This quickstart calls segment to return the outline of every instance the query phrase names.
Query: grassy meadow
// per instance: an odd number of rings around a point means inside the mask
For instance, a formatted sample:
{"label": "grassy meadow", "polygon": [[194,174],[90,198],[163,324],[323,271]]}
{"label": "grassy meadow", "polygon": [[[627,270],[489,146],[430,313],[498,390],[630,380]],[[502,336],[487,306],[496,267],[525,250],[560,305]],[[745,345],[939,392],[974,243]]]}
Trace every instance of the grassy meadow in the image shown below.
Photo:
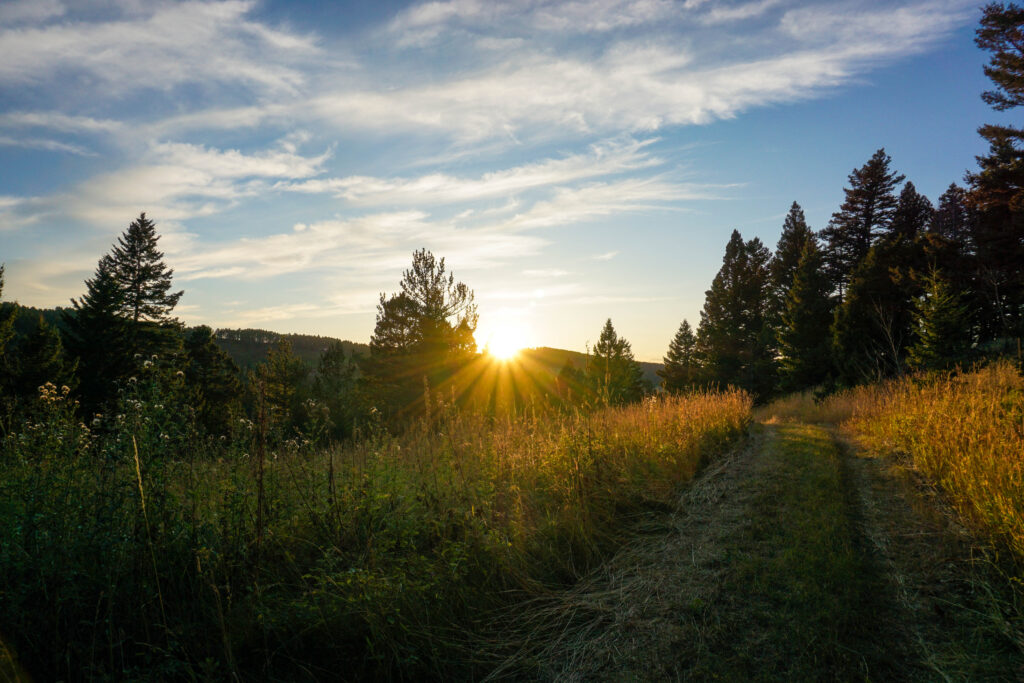
{"label": "grassy meadow", "polygon": [[907,377],[845,391],[817,402],[808,394],[790,396],[762,409],[764,418],[837,423],[877,451],[897,453],[928,482],[939,487],[967,524],[1003,548],[1009,549],[1020,566],[1024,566],[1024,380],[1011,362],[999,362],[971,372],[934,374]]}
{"label": "grassy meadow", "polygon": [[373,430],[348,445],[322,450],[297,437],[271,450],[258,436],[258,425],[239,423],[253,435],[238,448],[190,442],[168,406],[141,395],[101,428],[76,421],[65,391],[49,385],[23,432],[6,435],[0,476],[0,641],[38,680],[147,678],[279,680],[381,677],[478,677],[490,668],[491,624],[521,601],[574,581],[615,549],[633,513],[668,503],[674,490],[693,476],[703,461],[738,440],[750,422],[751,400],[743,392],[695,393],[587,413],[528,412],[501,417],[463,411],[432,398],[428,415],[399,437]]}

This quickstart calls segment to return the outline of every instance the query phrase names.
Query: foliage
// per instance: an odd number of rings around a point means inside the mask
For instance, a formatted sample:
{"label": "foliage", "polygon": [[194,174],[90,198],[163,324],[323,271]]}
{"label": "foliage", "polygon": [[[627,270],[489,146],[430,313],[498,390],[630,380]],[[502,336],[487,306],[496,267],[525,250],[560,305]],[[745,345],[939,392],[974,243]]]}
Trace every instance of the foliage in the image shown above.
{"label": "foliage", "polygon": [[209,435],[226,435],[230,433],[234,420],[240,415],[242,386],[239,377],[239,370],[228,354],[217,345],[211,328],[203,325],[187,330],[184,339],[184,374],[192,395],[192,404],[196,412],[198,421]]}
{"label": "foliage", "polygon": [[833,307],[829,295],[830,283],[823,270],[823,258],[820,250],[814,241],[808,240],[805,244],[790,288],[787,293],[778,336],[780,379],[780,387],[785,391],[798,391],[815,386],[825,381],[831,373],[832,363],[830,328]]}
{"label": "foliage", "polygon": [[662,387],[666,392],[675,393],[691,389],[698,385],[700,369],[697,348],[697,340],[688,321],[684,319],[669,346],[662,369],[658,370],[658,374],[662,379]]}
{"label": "foliage", "polygon": [[66,390],[48,385],[30,422],[5,441],[0,462],[0,617],[9,644],[37,679],[135,678],[276,680],[302,678],[479,678],[487,669],[480,656],[487,640],[489,615],[579,577],[616,547],[622,516],[653,502],[663,505],[705,460],[744,433],[750,402],[742,393],[687,395],[591,413],[522,414],[499,419],[434,403],[431,420],[397,438],[381,434],[318,452],[295,440],[258,459],[259,425],[248,426],[249,448],[212,452],[190,425],[184,378],[160,362],[147,359],[119,396],[119,413],[97,418],[93,427],[77,422]]}
{"label": "foliage", "polygon": [[872,245],[874,238],[887,231],[896,212],[897,202],[893,189],[905,178],[890,169],[891,158],[883,148],[878,150],[865,165],[853,171],[848,178],[850,186],[844,189],[845,199],[839,210],[833,214],[828,226],[822,231],[821,236],[826,243],[825,256],[826,266],[834,288],[842,298],[854,271]]}
{"label": "foliage", "polygon": [[739,231],[734,231],[726,247],[722,266],[707,292],[697,336],[699,353],[704,365],[705,377],[709,382],[737,386],[751,392],[758,400],[766,397],[774,388],[774,365],[772,356],[773,336],[768,322],[768,268],[771,252],[756,238],[744,243]]}
{"label": "foliage", "polygon": [[917,192],[915,186],[911,181],[907,181],[902,188],[889,228],[889,235],[911,241],[926,230],[933,223],[935,211],[928,198]]}
{"label": "foliage", "polygon": [[785,308],[787,294],[791,286],[806,244],[812,242],[817,246],[817,237],[807,224],[801,207],[794,201],[784,221],[781,234],[769,266],[770,288],[770,308],[772,325],[777,331]]}
{"label": "foliage", "polygon": [[648,389],[639,365],[635,360],[629,342],[617,335],[610,319],[608,319],[588,361],[586,369],[587,382],[603,405],[622,405],[640,400]]}
{"label": "foliage", "polygon": [[970,350],[970,328],[967,309],[937,269],[932,269],[926,279],[923,293],[914,302],[914,322],[916,342],[909,350],[908,365],[917,370],[943,370],[966,361]]}

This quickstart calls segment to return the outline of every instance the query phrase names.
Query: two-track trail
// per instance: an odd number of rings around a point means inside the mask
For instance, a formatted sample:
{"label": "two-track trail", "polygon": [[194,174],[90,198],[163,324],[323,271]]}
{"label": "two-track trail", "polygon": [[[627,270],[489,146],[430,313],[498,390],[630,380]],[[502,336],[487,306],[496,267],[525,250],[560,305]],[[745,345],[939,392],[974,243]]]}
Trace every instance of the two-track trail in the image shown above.
{"label": "two-track trail", "polygon": [[516,653],[494,671],[491,678],[572,681],[610,680],[876,680],[1024,680],[1024,644],[999,612],[998,602],[979,578],[988,569],[972,557],[970,539],[889,460],[870,457],[838,438],[833,430],[805,424],[756,425],[745,445],[708,466],[682,493],[675,510],[647,520],[613,559],[569,590],[529,606],[516,617]]}

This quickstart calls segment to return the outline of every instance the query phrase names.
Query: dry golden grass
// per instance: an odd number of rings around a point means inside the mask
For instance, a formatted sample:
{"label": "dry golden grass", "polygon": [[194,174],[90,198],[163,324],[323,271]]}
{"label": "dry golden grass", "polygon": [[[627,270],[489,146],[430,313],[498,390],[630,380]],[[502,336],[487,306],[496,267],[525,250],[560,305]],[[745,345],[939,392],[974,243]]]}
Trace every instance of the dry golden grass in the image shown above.
{"label": "dry golden grass", "polygon": [[853,412],[844,425],[872,447],[902,453],[926,479],[939,485],[960,513],[986,535],[1010,548],[1018,560],[1024,560],[1024,380],[1010,363],[1000,363],[971,373],[910,378],[855,390],[848,399]]}

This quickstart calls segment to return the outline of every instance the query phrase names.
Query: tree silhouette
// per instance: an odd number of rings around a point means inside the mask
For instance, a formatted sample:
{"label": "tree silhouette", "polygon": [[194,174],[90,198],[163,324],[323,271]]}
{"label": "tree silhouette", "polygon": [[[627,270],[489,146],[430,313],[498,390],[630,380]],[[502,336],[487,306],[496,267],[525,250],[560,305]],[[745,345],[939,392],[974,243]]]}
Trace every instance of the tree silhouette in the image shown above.
{"label": "tree silhouette", "polygon": [[845,199],[839,210],[833,214],[828,226],[820,233],[826,244],[825,253],[825,265],[835,290],[842,299],[853,272],[873,244],[873,239],[887,231],[896,212],[897,202],[894,189],[905,177],[890,170],[891,157],[882,149],[877,150],[865,165],[853,171],[848,178],[850,186],[844,189]]}
{"label": "tree silhouette", "polygon": [[645,386],[641,366],[635,361],[629,341],[618,336],[610,318],[605,324],[588,362],[587,373],[588,380],[598,398],[606,405],[620,405],[639,400],[645,394]]}
{"label": "tree silhouette", "polygon": [[823,256],[814,241],[807,241],[805,245],[793,279],[793,283],[788,292],[779,335],[780,379],[781,389],[788,391],[800,391],[817,385],[826,380],[831,371],[831,341],[832,303],[829,296],[830,283],[823,270]]}
{"label": "tree silhouette", "polygon": [[662,386],[665,391],[673,393],[683,391],[694,387],[698,382],[699,365],[697,355],[697,340],[688,321],[684,319],[669,346],[668,352],[663,359],[663,367],[656,372],[662,379]]}

